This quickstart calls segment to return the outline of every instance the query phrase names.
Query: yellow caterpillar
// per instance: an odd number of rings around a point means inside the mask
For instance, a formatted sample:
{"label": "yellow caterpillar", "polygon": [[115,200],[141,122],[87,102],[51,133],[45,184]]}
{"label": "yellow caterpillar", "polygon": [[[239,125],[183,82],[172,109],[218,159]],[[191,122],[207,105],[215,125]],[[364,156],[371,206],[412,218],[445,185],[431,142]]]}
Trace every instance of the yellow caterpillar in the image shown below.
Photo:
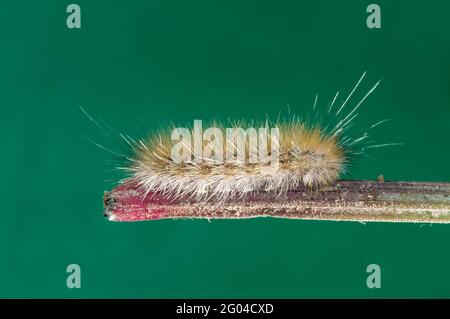
{"label": "yellow caterpillar", "polygon": [[[386,121],[382,120],[370,126],[358,135],[350,134],[351,123],[358,115],[359,107],[381,82],[379,81],[352,107],[347,106],[352,96],[365,76],[365,72],[344,100],[337,104],[339,91],[325,108],[324,114],[333,116],[335,123],[332,127],[324,127],[316,123],[312,124],[295,116],[273,122],[267,120],[258,128],[254,128],[254,123],[228,121],[227,125],[212,122],[204,132],[200,121],[195,121],[192,129],[172,127],[152,135],[148,138],[135,140],[126,135],[118,134],[129,150],[130,155],[126,156],[111,152],[125,160],[125,165],[120,165],[119,169],[126,172],[127,176],[121,183],[134,185],[144,198],[150,195],[157,194],[167,199],[186,199],[196,201],[211,201],[220,202],[239,198],[262,192],[271,193],[276,198],[300,187],[319,188],[332,184],[343,174],[354,156],[362,153],[365,149],[397,144],[393,143],[376,145],[369,140],[368,130]],[[318,112],[317,95],[313,107],[314,112]],[[101,126],[88,115],[97,126]]]}

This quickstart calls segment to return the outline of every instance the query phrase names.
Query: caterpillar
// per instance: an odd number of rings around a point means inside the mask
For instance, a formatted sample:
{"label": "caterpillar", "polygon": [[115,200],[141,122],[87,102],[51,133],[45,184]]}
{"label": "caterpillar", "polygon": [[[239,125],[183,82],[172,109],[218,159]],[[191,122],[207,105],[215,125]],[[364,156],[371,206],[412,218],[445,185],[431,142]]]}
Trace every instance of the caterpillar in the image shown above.
{"label": "caterpillar", "polygon": [[[146,138],[136,140],[127,135],[120,134],[120,138],[124,141],[130,155],[119,155],[126,163],[117,168],[126,173],[127,177],[121,180],[121,184],[134,185],[143,198],[153,194],[158,194],[167,200],[178,200],[182,198],[189,200],[223,202],[262,192],[270,193],[272,197],[281,197],[290,191],[302,186],[314,189],[326,187],[334,182],[345,173],[355,157],[363,153],[366,149],[398,144],[397,143],[375,144],[369,140],[369,130],[387,121],[386,119],[373,124],[358,135],[352,135],[350,130],[353,120],[359,115],[358,111],[360,106],[378,86],[381,80],[374,84],[353,107],[349,106],[352,97],[366,75],[365,71],[342,102],[338,104],[339,91],[335,94],[326,107],[319,111],[317,94],[313,106],[313,112],[331,116],[335,124],[326,126],[303,119],[295,115],[290,115],[285,119],[272,122],[266,118],[258,131],[268,132],[269,128],[277,130],[277,140],[267,134],[261,137],[257,130],[249,131],[248,127],[254,126],[254,122],[236,121],[229,120],[226,124],[211,121],[210,127],[217,133],[214,138],[215,151],[211,152],[211,137],[190,143],[193,135],[195,139],[195,127],[186,133],[188,137],[180,145],[184,153],[184,161],[174,159],[173,152],[175,144],[173,134],[175,127],[161,131]],[[266,155],[277,160],[277,167],[273,169],[274,161],[261,160],[261,147],[266,151]],[[231,152],[234,156],[225,161],[218,158],[217,153],[230,154],[229,145],[234,147]],[[238,145],[242,147],[242,156],[238,159],[234,151],[238,149]],[[255,146],[250,142],[258,140],[259,145]],[[217,132],[227,132],[220,137]]]}

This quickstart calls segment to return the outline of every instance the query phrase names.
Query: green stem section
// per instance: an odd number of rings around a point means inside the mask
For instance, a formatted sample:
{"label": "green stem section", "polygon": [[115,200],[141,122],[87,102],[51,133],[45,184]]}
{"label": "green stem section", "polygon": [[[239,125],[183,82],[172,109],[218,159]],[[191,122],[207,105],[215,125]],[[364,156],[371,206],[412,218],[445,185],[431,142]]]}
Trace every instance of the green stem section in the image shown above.
{"label": "green stem section", "polygon": [[450,223],[450,183],[444,183],[362,181],[341,180],[328,187],[317,190],[302,188],[290,191],[285,195],[276,197],[273,193],[260,192],[241,199],[218,203],[213,201],[201,202],[185,199],[179,199],[175,201],[169,201],[161,195],[152,194],[143,200],[136,188],[129,185],[122,185],[105,194],[105,214],[110,220],[119,221],[136,221],[162,219],[184,219],[194,218],[217,219],[235,219],[261,217],[272,217],[296,219],[350,221],[409,222],[432,223]]}

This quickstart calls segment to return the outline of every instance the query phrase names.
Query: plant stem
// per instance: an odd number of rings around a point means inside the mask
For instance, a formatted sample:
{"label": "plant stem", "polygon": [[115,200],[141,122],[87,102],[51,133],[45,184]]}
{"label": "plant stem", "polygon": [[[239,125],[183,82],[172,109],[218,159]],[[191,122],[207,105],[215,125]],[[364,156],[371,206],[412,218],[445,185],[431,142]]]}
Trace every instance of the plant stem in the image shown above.
{"label": "plant stem", "polygon": [[341,180],[328,187],[317,190],[312,190],[305,188],[289,191],[286,195],[277,197],[270,193],[261,192],[244,198],[223,203],[207,202],[200,202],[192,200],[183,200],[169,201],[161,195],[151,194],[144,199],[132,185],[120,185],[111,191],[104,194],[105,215],[109,220],[126,222],[162,219],[188,219],[193,218],[216,219],[234,219],[264,217],[272,217],[296,219],[348,221],[360,221],[442,223],[450,223],[450,183],[397,182],[345,180]]}

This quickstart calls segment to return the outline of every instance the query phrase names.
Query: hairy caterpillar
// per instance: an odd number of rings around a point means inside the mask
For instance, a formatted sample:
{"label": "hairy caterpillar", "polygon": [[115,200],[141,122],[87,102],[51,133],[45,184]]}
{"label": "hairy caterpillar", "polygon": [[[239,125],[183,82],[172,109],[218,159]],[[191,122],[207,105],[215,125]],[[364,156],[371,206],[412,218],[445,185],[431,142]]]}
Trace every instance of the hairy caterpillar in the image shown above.
{"label": "hairy caterpillar", "polygon": [[[208,156],[202,151],[211,143],[211,139],[201,140],[200,149],[198,143],[186,143],[185,150],[189,155],[184,161],[180,162],[173,159],[172,153],[174,142],[171,136],[171,130],[160,132],[146,139],[135,140],[126,135],[120,134],[120,138],[124,141],[131,155],[127,156],[118,155],[125,160],[125,165],[117,167],[129,175],[120,183],[134,185],[143,198],[151,194],[157,194],[168,200],[177,200],[181,198],[197,201],[214,201],[219,202],[236,199],[260,192],[270,193],[275,197],[279,197],[301,186],[316,189],[329,185],[338,179],[344,173],[354,157],[364,152],[365,149],[396,144],[394,143],[377,145],[370,141],[368,131],[387,120],[380,121],[370,126],[359,135],[354,136],[348,133],[353,120],[359,115],[358,108],[377,87],[381,81],[376,82],[371,88],[353,107],[349,106],[353,95],[367,73],[363,73],[359,80],[341,103],[337,103],[340,92],[336,93],[322,112],[334,119],[334,125],[324,127],[317,123],[311,123],[293,115],[284,121],[278,120],[272,123],[267,119],[261,128],[276,127],[279,133],[279,139],[275,141],[266,137],[260,140],[269,146],[276,143],[279,163],[276,170],[268,169],[271,163],[264,161],[251,161],[252,148],[249,136],[226,135],[220,142],[225,153],[228,145],[237,143],[244,146],[245,154],[243,158],[230,161],[218,161],[211,151]],[[254,123],[236,122],[229,121],[227,126],[213,122],[210,126],[220,131],[251,126]],[[317,94],[313,106],[313,112],[319,112]]]}

